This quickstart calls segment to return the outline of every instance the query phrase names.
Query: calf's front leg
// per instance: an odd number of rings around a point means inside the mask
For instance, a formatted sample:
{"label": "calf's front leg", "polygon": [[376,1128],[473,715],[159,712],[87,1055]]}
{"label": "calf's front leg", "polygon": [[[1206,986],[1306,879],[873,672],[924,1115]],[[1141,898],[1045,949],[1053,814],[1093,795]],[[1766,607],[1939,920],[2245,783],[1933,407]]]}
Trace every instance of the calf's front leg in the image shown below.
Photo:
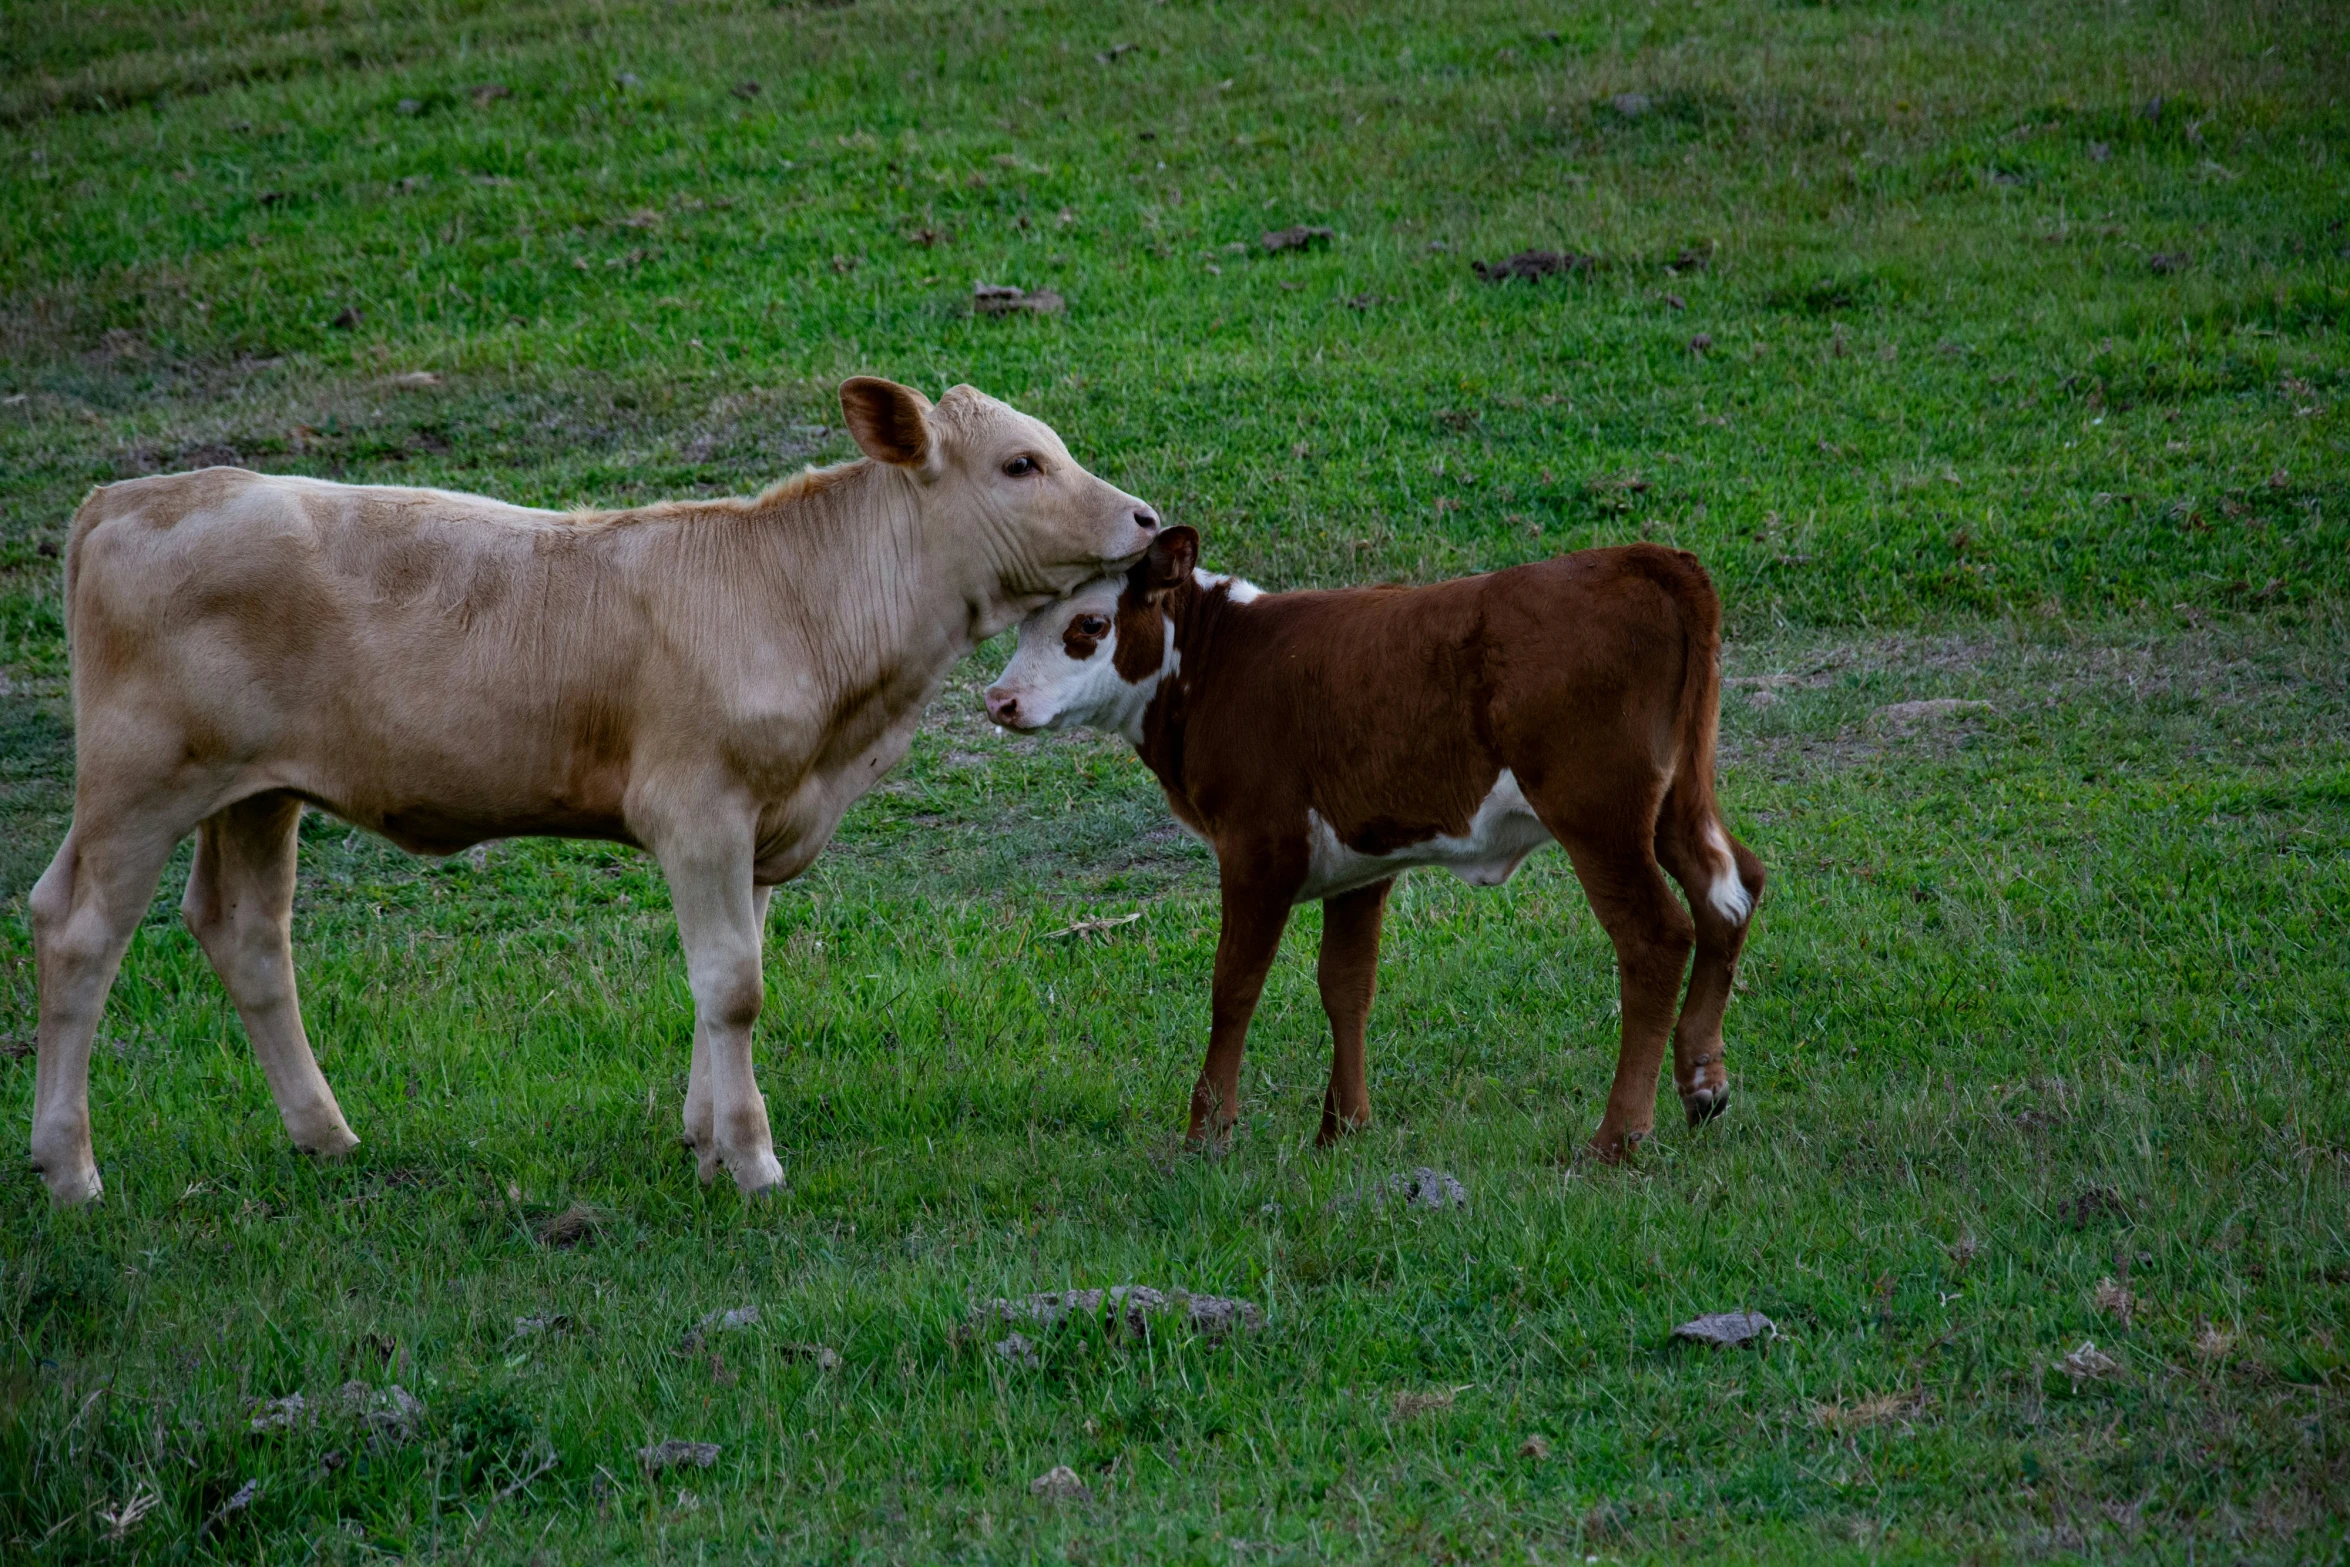
{"label": "calf's front leg", "polygon": [[1372,1119],[1364,1062],[1366,1024],[1375,991],[1377,963],[1384,908],[1394,883],[1390,879],[1324,900],[1324,927],[1318,965],[1319,989],[1332,1031],[1334,1057],[1316,1144],[1326,1147],[1346,1133],[1367,1127]]}
{"label": "calf's front leg", "polygon": [[1211,1036],[1206,1058],[1192,1094],[1186,1142],[1198,1148],[1221,1145],[1237,1118],[1240,1067],[1248,1028],[1289,916],[1290,902],[1286,893],[1270,893],[1261,885],[1237,884],[1228,878],[1222,888],[1221,926],[1213,982]]}
{"label": "calf's front leg", "polygon": [[[716,1139],[713,1095],[705,1031],[697,1025],[694,1035],[687,1090],[683,1106],[683,1142],[698,1153],[698,1177],[705,1185],[715,1178],[721,1166]],[[773,888],[757,885],[753,895],[753,919],[762,942]]]}
{"label": "calf's front leg", "polygon": [[695,1006],[694,1052],[685,1111],[686,1133],[698,1150],[700,1179],[710,1182],[722,1166],[732,1172],[743,1195],[756,1196],[776,1190],[782,1181],[765,1106],[752,1069],[752,1032],[763,1003],[761,952],[766,894],[752,884],[752,842],[747,831],[718,842],[707,838],[668,846],[659,853],[673,898]]}

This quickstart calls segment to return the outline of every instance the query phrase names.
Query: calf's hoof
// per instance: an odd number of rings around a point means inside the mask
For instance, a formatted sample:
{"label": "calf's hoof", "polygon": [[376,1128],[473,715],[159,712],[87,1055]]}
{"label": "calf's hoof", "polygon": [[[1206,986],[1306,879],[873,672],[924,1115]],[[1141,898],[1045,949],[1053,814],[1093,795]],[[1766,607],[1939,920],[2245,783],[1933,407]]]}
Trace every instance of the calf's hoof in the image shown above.
{"label": "calf's hoof", "polygon": [[1372,1119],[1366,1114],[1358,1118],[1341,1118],[1325,1113],[1316,1137],[1316,1146],[1323,1148],[1331,1147],[1346,1137],[1368,1129]]}
{"label": "calf's hoof", "polygon": [[292,1139],[297,1151],[324,1160],[340,1158],[356,1148],[360,1140],[347,1126],[339,1121],[330,1126],[307,1133],[292,1132]]}
{"label": "calf's hoof", "polygon": [[77,1165],[61,1165],[55,1168],[41,1167],[41,1174],[53,1207],[60,1210],[69,1210],[97,1202],[103,1198],[103,1184],[94,1162]]}
{"label": "calf's hoof", "polygon": [[1689,1127],[1694,1128],[1723,1114],[1729,1106],[1730,1087],[1726,1083],[1720,1086],[1699,1088],[1684,1094],[1682,1098]]}
{"label": "calf's hoof", "polygon": [[739,1192],[746,1199],[768,1198],[779,1194],[783,1186],[783,1173],[778,1160],[770,1153],[759,1153],[737,1162],[733,1170]]}
{"label": "calf's hoof", "polygon": [[704,1142],[698,1145],[693,1145],[697,1161],[697,1179],[704,1187],[712,1184],[725,1167],[725,1161],[713,1143]]}
{"label": "calf's hoof", "polygon": [[1585,1155],[1600,1164],[1613,1165],[1624,1163],[1636,1156],[1640,1145],[1651,1133],[1642,1130],[1613,1131],[1603,1126],[1585,1147]]}

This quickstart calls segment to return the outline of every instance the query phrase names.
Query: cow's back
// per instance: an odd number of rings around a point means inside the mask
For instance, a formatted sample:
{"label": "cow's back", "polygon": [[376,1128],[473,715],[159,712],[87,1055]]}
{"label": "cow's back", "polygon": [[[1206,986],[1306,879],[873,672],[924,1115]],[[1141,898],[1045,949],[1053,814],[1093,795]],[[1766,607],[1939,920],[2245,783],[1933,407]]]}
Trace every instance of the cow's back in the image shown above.
{"label": "cow's back", "polygon": [[1591,551],[1426,586],[1289,592],[1224,606],[1204,640],[1209,658],[1185,657],[1188,767],[1205,789],[1239,798],[1280,796],[1300,787],[1321,817],[1350,823],[1357,845],[1412,842],[1432,830],[1453,831],[1473,814],[1501,771],[1590,743],[1615,750],[1627,739],[1660,770],[1669,770],[1679,744],[1674,722],[1688,646],[1679,575],[1686,557],[1651,545]]}
{"label": "cow's back", "polygon": [[[254,768],[257,781],[306,794],[420,847],[467,839],[548,795],[575,796],[585,818],[618,811],[612,753],[625,752],[625,685],[644,640],[623,583],[631,540],[557,514],[444,491],[359,486],[220,468],[113,484],[92,494],[77,516],[68,554],[68,622],[81,750],[174,742],[201,766]],[[452,819],[403,829],[401,815],[423,800],[440,800]],[[583,739],[602,759],[578,755]]]}

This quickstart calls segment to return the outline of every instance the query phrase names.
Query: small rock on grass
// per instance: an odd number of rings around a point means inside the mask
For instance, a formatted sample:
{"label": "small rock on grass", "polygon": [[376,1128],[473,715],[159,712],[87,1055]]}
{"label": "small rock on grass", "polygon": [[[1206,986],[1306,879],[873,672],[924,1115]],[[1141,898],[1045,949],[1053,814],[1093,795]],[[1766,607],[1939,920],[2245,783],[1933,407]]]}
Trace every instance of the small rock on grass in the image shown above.
{"label": "small rock on grass", "polygon": [[640,1465],[649,1473],[658,1473],[672,1468],[683,1467],[710,1468],[714,1466],[721,1452],[720,1444],[672,1439],[638,1449]]}
{"label": "small rock on grass", "polygon": [[1087,1495],[1087,1487],[1079,1475],[1067,1465],[1058,1465],[1029,1482],[1032,1494],[1054,1500],[1072,1499]]}
{"label": "small rock on grass", "polygon": [[991,1344],[991,1351],[1010,1364],[1027,1369],[1039,1367],[1042,1363],[1034,1342],[1022,1334],[1015,1332]]}
{"label": "small rock on grass", "polygon": [[281,1398],[257,1401],[253,1408],[249,1424],[249,1430],[258,1433],[292,1429],[304,1423],[309,1414],[307,1402],[299,1392]]}
{"label": "small rock on grass", "polygon": [[1672,1333],[1673,1338],[1723,1347],[1738,1347],[1757,1340],[1768,1341],[1778,1336],[1775,1324],[1766,1316],[1758,1312],[1730,1312],[1705,1315],[1676,1326]]}
{"label": "small rock on grass", "polygon": [[2077,1384],[2083,1380],[2107,1377],[2122,1369],[2120,1361],[2100,1350],[2092,1341],[2084,1340],[2081,1344],[2060,1359],[2059,1368]]}
{"label": "small rock on grass", "polygon": [[343,1385],[338,1395],[346,1413],[357,1421],[379,1445],[403,1446],[422,1435],[425,1413],[422,1403],[398,1384],[391,1384],[375,1390],[355,1379]]}
{"label": "small rock on grass", "polygon": [[1065,311],[1065,300],[1058,292],[1048,289],[1029,291],[1013,286],[982,283],[973,285],[973,309],[979,314],[1000,316],[1020,314],[1059,315]]}
{"label": "small rock on grass", "polygon": [[833,1371],[838,1369],[842,1363],[841,1357],[837,1351],[823,1345],[811,1343],[794,1343],[783,1346],[781,1351],[786,1357],[811,1361],[820,1371]]}
{"label": "small rock on grass", "polygon": [[1329,1205],[1334,1210],[1366,1205],[1383,1209],[1390,1201],[1409,1207],[1441,1210],[1469,1207],[1469,1197],[1463,1184],[1451,1173],[1429,1167],[1415,1167],[1407,1172],[1395,1172],[1366,1186],[1358,1186],[1335,1196]]}

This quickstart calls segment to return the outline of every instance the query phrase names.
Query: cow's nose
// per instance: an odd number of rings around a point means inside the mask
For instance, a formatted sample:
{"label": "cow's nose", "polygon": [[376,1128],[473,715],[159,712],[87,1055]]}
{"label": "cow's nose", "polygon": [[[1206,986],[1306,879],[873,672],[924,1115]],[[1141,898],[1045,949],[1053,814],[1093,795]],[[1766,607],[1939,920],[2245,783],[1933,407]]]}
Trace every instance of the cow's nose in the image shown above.
{"label": "cow's nose", "polygon": [[1146,506],[1136,508],[1134,515],[1134,520],[1138,526],[1146,530],[1154,530],[1158,528],[1161,520],[1156,512]]}
{"label": "cow's nose", "polygon": [[1016,696],[990,689],[985,695],[985,706],[992,720],[1000,724],[1010,724],[1018,718],[1018,700]]}

